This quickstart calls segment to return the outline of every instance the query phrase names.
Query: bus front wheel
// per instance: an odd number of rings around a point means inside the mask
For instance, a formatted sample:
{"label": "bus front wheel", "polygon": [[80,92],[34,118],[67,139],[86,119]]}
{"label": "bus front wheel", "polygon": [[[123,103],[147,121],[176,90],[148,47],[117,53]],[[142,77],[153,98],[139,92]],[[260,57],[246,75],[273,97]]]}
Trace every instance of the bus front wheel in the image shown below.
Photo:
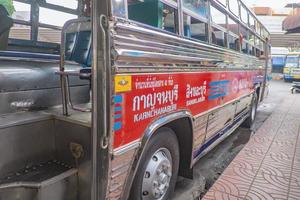
{"label": "bus front wheel", "polygon": [[169,200],[174,190],[177,178],[179,163],[179,147],[177,138],[175,134],[171,129],[167,128],[160,128],[156,133],[150,140],[145,150],[140,162],[131,190],[129,199],[134,200]]}

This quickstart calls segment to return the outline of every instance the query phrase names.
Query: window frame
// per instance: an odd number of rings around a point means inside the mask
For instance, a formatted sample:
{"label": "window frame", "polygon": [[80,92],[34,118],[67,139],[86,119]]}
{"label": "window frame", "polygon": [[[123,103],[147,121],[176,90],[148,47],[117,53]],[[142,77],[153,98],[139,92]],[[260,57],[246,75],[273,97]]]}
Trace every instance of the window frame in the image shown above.
{"label": "window frame", "polygon": [[[21,25],[29,26],[30,28],[30,40],[15,39],[18,40],[25,41],[30,41],[34,43],[45,44],[47,47],[48,43],[51,47],[52,45],[49,44],[53,44],[57,45],[57,43],[52,43],[41,41],[38,40],[39,36],[39,29],[42,28],[50,29],[55,30],[61,31],[62,27],[49,24],[42,23],[39,21],[39,17],[40,9],[38,8],[44,8],[64,13],[71,14],[78,16],[79,16],[79,6],[78,4],[77,9],[73,9],[62,6],[49,3],[41,1],[41,2],[32,1],[24,0],[13,0],[13,2],[17,2],[29,5],[30,7],[30,16],[31,16],[29,21],[21,20],[15,20],[14,18],[14,24]],[[9,38],[13,40],[15,40],[13,38]]]}
{"label": "window frame", "polygon": [[[203,21],[202,22],[201,17],[199,18],[192,16],[187,13],[183,12],[183,16],[186,15],[189,17],[191,17],[195,19],[200,21],[201,22],[205,24],[206,34],[206,40],[204,41],[205,40],[200,40],[195,38],[186,36],[183,32],[183,37],[189,39],[199,42],[203,42],[208,43],[209,41],[209,28],[208,19],[204,19],[207,21]],[[199,17],[200,16],[196,15],[197,16]],[[184,27],[184,22],[183,25]]]}
{"label": "window frame", "polygon": [[[170,32],[170,31],[146,24],[129,18],[128,9],[128,5],[130,5],[126,3],[126,9],[127,11],[126,16],[126,20],[130,21],[129,22],[137,24],[143,27],[145,27],[153,29],[162,31],[169,34],[176,35],[181,35],[181,29],[183,29],[183,27],[181,27],[180,19],[181,15],[179,8],[179,0],[176,2],[175,2],[171,0],[157,0],[164,4],[174,9],[175,11],[175,16],[174,20],[176,31],[174,32]],[[126,1],[127,3],[127,0]],[[182,11],[182,8],[181,9]]]}
{"label": "window frame", "polygon": [[[185,7],[184,8],[183,2],[182,0],[182,15],[186,14],[190,16],[203,22],[208,23],[209,19],[209,15],[210,13],[208,12],[207,14],[208,16],[206,18],[201,15],[200,15],[193,11]],[[209,10],[209,4],[207,6],[207,11],[210,11]]]}
{"label": "window frame", "polygon": [[[241,5],[240,8],[240,19],[241,23],[243,23],[248,26],[249,24],[249,12],[247,8],[243,5]],[[243,17],[242,12],[242,10],[243,8],[246,13],[247,17],[247,22],[244,21],[242,15]]]}

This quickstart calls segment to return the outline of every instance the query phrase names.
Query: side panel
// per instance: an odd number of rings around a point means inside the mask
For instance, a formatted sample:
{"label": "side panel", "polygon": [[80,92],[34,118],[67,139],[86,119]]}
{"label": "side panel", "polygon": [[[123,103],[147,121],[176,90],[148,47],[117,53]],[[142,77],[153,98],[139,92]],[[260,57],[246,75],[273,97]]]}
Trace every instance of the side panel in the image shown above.
{"label": "side panel", "polygon": [[[115,77],[115,89],[116,93],[115,98],[114,121],[115,119],[114,130],[115,134],[114,139],[114,148],[118,148],[142,137],[145,130],[150,123],[161,116],[180,110],[187,110],[196,117],[202,115],[202,113],[218,108],[229,102],[240,98],[253,92],[255,82],[259,73],[258,71],[233,71],[221,72],[208,72],[176,73],[169,74],[165,73],[157,74],[143,74],[119,75]],[[218,129],[221,129],[231,117],[227,118],[220,118],[218,123],[220,122]],[[220,111],[219,115],[224,115],[224,111]],[[229,110],[233,109],[229,106]]]}

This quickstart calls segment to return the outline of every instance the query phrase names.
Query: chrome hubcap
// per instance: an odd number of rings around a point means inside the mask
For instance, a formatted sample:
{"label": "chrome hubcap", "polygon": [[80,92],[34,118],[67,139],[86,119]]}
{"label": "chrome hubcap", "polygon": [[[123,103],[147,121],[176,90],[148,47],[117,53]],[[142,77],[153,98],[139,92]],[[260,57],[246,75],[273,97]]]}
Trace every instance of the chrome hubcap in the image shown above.
{"label": "chrome hubcap", "polygon": [[142,199],[145,200],[152,200],[154,199],[159,200],[163,199],[166,194],[169,187],[170,182],[172,175],[172,159],[171,154],[169,150],[165,148],[161,148],[152,155],[147,165],[143,180],[142,189]]}

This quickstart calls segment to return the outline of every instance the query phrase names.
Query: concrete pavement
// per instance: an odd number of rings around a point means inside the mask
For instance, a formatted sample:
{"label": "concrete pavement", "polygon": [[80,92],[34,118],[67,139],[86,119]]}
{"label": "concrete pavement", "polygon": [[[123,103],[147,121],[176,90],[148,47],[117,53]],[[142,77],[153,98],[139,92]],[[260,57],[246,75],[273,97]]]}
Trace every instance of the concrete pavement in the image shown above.
{"label": "concrete pavement", "polygon": [[283,199],[300,200],[300,94],[292,94],[287,90],[283,100],[274,110],[270,116],[255,133],[251,139],[235,158],[205,195],[204,200],[210,200],[215,199],[219,200],[226,199]]}

